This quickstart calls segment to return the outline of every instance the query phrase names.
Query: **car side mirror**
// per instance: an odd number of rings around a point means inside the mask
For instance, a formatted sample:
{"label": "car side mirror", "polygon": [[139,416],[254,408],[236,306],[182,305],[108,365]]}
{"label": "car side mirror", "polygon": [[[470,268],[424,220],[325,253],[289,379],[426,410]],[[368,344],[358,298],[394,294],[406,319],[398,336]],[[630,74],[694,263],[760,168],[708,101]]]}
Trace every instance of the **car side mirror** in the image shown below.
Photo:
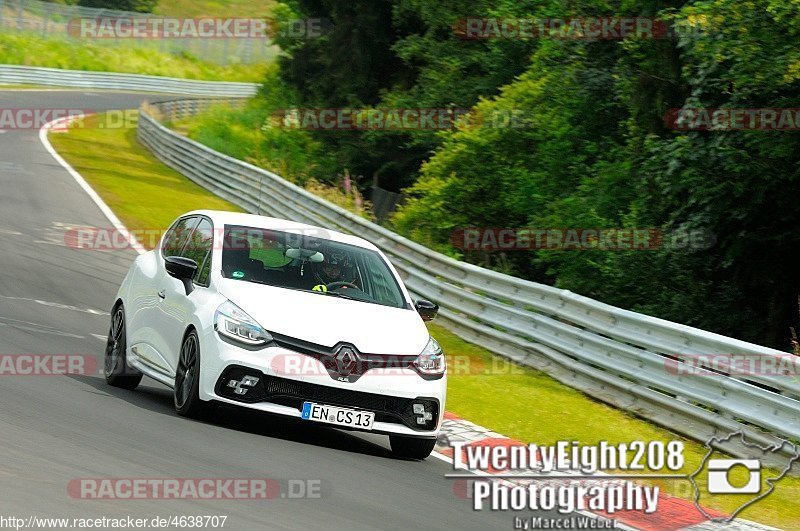
{"label": "car side mirror", "polygon": [[193,260],[188,258],[177,256],[167,256],[165,259],[165,267],[169,275],[179,280],[183,283],[187,296],[192,292],[194,288],[192,280],[196,273],[198,268],[197,263]]}
{"label": "car side mirror", "polygon": [[434,319],[438,314],[439,306],[429,301],[425,300],[417,300],[414,306],[417,311],[424,321],[430,321]]}

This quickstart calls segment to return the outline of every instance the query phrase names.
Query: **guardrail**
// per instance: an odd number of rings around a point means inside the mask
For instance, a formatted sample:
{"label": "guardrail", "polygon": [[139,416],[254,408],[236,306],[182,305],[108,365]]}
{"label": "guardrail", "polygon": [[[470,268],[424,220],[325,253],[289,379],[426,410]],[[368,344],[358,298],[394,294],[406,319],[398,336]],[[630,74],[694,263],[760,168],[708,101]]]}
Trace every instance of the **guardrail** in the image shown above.
{"label": "guardrail", "polygon": [[0,65],[0,84],[26,84],[111,90],[139,91],[194,96],[225,97],[236,98],[253,96],[257,91],[260,84],[216,81],[206,81],[122,73],[66,70],[51,68],[10,65]]}
{"label": "guardrail", "polygon": [[[541,370],[555,378],[594,397],[648,419],[697,440],[704,441],[739,430],[759,444],[773,444],[781,438],[800,440],[800,385],[794,375],[800,374],[800,358],[786,353],[668,321],[617,308],[571,292],[519,279],[446,257],[326,201],[268,171],[227,156],[169,130],[146,112],[141,112],[138,137],[160,160],[213,192],[252,213],[272,215],[357,234],[376,244],[388,255],[414,295],[435,301],[441,306],[440,320],[455,333],[500,355]],[[745,377],[721,374],[718,367],[696,368],[681,361],[681,356],[713,355],[738,354],[761,357],[785,369],[783,374],[751,374]],[[155,107],[165,115],[192,112],[186,101],[157,103]],[[725,448],[734,455],[744,455],[742,448],[733,443]]]}

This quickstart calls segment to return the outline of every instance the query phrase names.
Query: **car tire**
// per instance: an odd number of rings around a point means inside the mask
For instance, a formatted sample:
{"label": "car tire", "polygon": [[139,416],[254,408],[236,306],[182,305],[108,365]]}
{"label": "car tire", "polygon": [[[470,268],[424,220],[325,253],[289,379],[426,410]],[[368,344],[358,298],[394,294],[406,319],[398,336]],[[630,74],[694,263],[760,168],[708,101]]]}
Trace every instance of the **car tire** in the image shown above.
{"label": "car tire", "polygon": [[104,357],[104,376],[108,384],[117,387],[130,390],[135,389],[140,383],[143,377],[141,372],[128,366],[126,354],[127,342],[125,316],[123,304],[119,304],[113,311]]}
{"label": "car tire", "polygon": [[417,438],[391,435],[390,438],[390,445],[393,453],[397,456],[406,459],[423,460],[429,456],[435,447],[436,439]]}
{"label": "car tire", "polygon": [[195,330],[191,330],[185,337],[182,343],[176,373],[174,389],[174,403],[176,412],[182,416],[197,419],[203,418],[208,411],[207,404],[200,399],[199,394],[200,370],[200,347],[198,335]]}

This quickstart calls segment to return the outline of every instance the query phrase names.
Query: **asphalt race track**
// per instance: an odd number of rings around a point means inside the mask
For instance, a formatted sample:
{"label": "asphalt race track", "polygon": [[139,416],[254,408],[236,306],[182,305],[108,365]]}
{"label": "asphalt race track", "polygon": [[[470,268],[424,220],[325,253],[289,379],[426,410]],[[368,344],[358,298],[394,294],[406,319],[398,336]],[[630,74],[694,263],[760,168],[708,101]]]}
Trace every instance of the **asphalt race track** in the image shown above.
{"label": "asphalt race track", "polygon": [[[99,372],[109,320],[107,311],[135,252],[102,252],[71,249],[64,244],[64,231],[73,226],[111,227],[110,223],[70,175],[48,153],[39,141],[38,130],[0,132],[0,354],[88,354],[98,359],[98,370],[87,376],[0,376],[0,515],[86,518],[131,516],[145,518],[190,515],[228,515],[226,529],[254,529],[265,528],[512,529],[514,516],[531,516],[524,513],[474,512],[469,501],[455,496],[452,480],[443,478],[451,466],[433,456],[423,462],[406,462],[391,457],[387,438],[312,427],[226,408],[212,424],[179,418],[173,411],[171,390],[147,378],[135,392],[108,387]],[[66,486],[75,478],[254,478],[320,480],[322,496],[318,499],[226,500],[90,500],[70,498]],[[0,91],[0,108],[43,108],[124,109],[137,107],[141,99],[160,99],[151,95],[73,91],[5,91]]]}

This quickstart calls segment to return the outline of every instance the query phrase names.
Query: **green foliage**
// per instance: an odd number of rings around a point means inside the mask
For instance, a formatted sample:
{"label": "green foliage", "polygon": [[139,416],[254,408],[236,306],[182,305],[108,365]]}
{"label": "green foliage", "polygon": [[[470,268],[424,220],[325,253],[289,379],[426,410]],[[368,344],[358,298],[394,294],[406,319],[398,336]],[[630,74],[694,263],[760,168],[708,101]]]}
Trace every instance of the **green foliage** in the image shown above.
{"label": "green foliage", "polygon": [[[490,3],[480,0],[435,2],[412,0],[392,2],[385,0],[361,0],[346,3],[324,0],[317,2],[291,1],[282,11],[284,19],[309,17],[326,21],[330,30],[320,38],[300,39],[286,37],[276,40],[286,54],[281,61],[281,75],[286,82],[297,90],[300,105],[309,107],[458,108],[467,109],[523,71],[525,60],[535,43],[509,40],[495,41],[469,41],[459,38],[453,28],[461,18],[487,16],[494,11],[510,16],[527,14],[523,2],[501,2],[505,7],[490,7]],[[334,134],[318,131],[314,136],[336,155],[338,164],[349,169],[364,183],[371,183],[375,177],[382,187],[395,191],[410,184],[421,163],[439,143],[434,131],[339,131]]]}
{"label": "green foliage", "polygon": [[270,65],[258,98],[252,99],[244,108],[232,109],[226,105],[215,106],[199,116],[176,122],[173,126],[183,130],[192,138],[228,155],[253,163],[276,173],[298,184],[305,184],[311,179],[322,182],[331,182],[336,172],[334,165],[321,144],[312,138],[308,131],[280,127],[272,117],[277,110],[292,106],[297,97],[294,91],[278,78],[276,65]]}
{"label": "green foliage", "polygon": [[[800,258],[800,213],[795,202],[800,186],[800,152],[797,148],[800,135],[797,131],[730,131],[647,136],[644,168],[653,186],[643,190],[640,199],[654,215],[672,225],[682,223],[692,226],[704,226],[717,235],[717,245],[688,264],[698,287],[696,298],[710,302],[700,315],[701,323],[738,336],[787,349],[790,326],[797,324],[797,300],[800,285],[795,266]],[[676,13],[675,19],[687,27],[679,43],[683,62],[682,75],[690,88],[685,107],[726,107],[735,108],[796,107],[800,91],[800,52],[796,46],[800,32],[800,7],[774,0],[740,2],[716,0],[696,3]]]}
{"label": "green foliage", "polygon": [[0,33],[0,63],[80,70],[122,72],[194,79],[259,82],[264,72],[264,65],[240,65],[220,66],[205,62],[188,54],[174,55],[159,51],[157,44],[146,46],[136,43],[115,46],[76,39],[52,37],[47,38],[32,34]]}
{"label": "green foliage", "polygon": [[666,232],[700,229],[713,235],[717,243],[709,248],[664,247],[654,251],[554,251],[527,253],[466,253],[466,259],[538,281],[551,283],[614,304],[781,348],[788,348],[789,327],[797,322],[796,302],[800,286],[795,270],[800,256],[800,215],[796,205],[799,157],[797,132],[675,132],[664,129],[663,117],[670,107],[796,107],[799,86],[798,9],[777,1],[743,2],[719,0],[702,2],[666,12],[680,27],[679,40],[628,40],[622,43],[546,41],[535,53],[525,74],[476,107],[486,114],[505,108],[523,109],[531,126],[522,130],[466,129],[442,136],[442,144],[422,168],[419,179],[409,190],[411,198],[395,217],[395,228],[425,244],[454,253],[448,242],[451,231],[459,227],[657,227]]}

